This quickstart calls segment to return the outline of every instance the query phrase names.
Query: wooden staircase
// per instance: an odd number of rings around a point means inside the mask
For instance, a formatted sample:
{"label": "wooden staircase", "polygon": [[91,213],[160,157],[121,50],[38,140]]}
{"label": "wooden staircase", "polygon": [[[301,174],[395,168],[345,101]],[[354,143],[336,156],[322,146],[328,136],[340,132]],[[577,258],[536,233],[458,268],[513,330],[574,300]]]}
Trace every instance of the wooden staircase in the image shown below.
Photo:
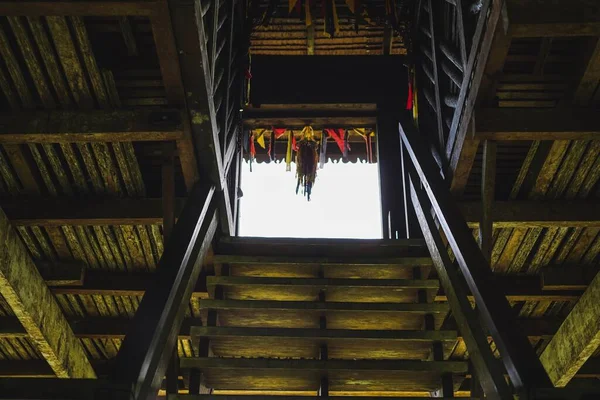
{"label": "wooden staircase", "polygon": [[205,393],[173,396],[184,399],[241,399],[249,395],[258,395],[262,398],[295,399],[323,397],[352,396],[371,399],[420,397],[432,394],[449,397],[467,374],[467,362],[447,359],[457,341],[457,332],[439,330],[448,312],[448,304],[433,302],[439,287],[438,279],[427,279],[433,263],[423,242],[416,240],[378,241],[297,239],[225,238],[218,243],[214,258],[215,274],[206,278],[210,298],[200,302],[206,325],[192,328],[191,334],[199,357],[180,359],[182,374],[190,373],[190,393]]}

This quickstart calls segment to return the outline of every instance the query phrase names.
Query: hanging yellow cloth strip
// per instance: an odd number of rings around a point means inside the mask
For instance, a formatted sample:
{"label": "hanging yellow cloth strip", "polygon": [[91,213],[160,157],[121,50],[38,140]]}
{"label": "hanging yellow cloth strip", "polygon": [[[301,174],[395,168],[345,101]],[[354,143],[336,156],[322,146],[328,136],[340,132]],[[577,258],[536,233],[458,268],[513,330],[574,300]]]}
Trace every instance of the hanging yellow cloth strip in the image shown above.
{"label": "hanging yellow cloth strip", "polygon": [[312,19],[310,7],[310,0],[305,0],[305,17],[306,21],[305,23],[306,27],[308,27],[312,25]]}
{"label": "hanging yellow cloth strip", "polygon": [[286,171],[291,171],[292,153],[292,145],[293,135],[294,135],[292,130],[291,129],[288,133],[288,140],[286,154]]}
{"label": "hanging yellow cloth strip", "polygon": [[412,111],[413,115],[413,119],[416,125],[418,126],[418,91],[415,73],[414,72],[414,68],[415,67],[411,68],[412,72],[412,76],[413,96],[413,106]]}

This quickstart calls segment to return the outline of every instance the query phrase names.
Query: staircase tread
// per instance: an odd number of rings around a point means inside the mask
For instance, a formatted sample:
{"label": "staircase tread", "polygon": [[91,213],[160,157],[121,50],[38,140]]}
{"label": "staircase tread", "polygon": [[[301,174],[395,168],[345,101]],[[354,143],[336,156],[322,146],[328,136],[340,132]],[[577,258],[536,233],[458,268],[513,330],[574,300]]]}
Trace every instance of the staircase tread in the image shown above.
{"label": "staircase tread", "polygon": [[[328,396],[324,397],[316,396],[309,396],[267,395],[267,396],[261,394],[260,399],[269,400],[320,400],[324,399],[335,400],[423,400],[423,397],[400,397],[396,396],[392,397],[386,396]],[[249,394],[250,395],[169,395],[169,400],[247,400],[256,399],[258,396]],[[435,400],[454,400],[457,398],[439,397]],[[460,400],[475,400],[474,398],[464,397],[460,397]]]}
{"label": "staircase tread", "polygon": [[383,371],[390,372],[398,371],[452,373],[463,374],[468,373],[468,361],[432,361],[410,360],[323,360],[301,359],[268,359],[199,357],[180,358],[180,365],[182,369],[197,368],[206,369],[275,370],[288,370],[321,371],[375,371],[379,372]]}
{"label": "staircase tread", "polygon": [[349,265],[372,266],[379,266],[383,265],[401,267],[412,266],[431,266],[433,263],[429,256],[410,257],[406,256],[395,257],[375,256],[365,257],[337,256],[324,256],[316,257],[312,256],[276,255],[245,255],[223,254],[215,254],[213,258],[215,263],[241,264],[265,264],[288,265],[302,266],[319,265],[328,266]]}
{"label": "staircase tread", "polygon": [[448,312],[449,308],[447,304],[433,303],[390,303],[326,302],[304,301],[284,301],[262,300],[226,300],[200,299],[200,309],[230,309],[235,310],[254,309],[277,310],[321,311],[335,311],[368,312],[376,311],[380,312],[401,313],[444,313]]}
{"label": "staircase tread", "polygon": [[459,334],[455,331],[446,330],[442,331],[438,330],[368,330],[334,329],[286,328],[257,328],[235,327],[211,327],[199,326],[197,327],[192,327],[190,332],[192,337],[262,337],[295,338],[310,340],[317,339],[354,340],[356,339],[365,340],[413,341],[429,341],[433,340],[440,341],[456,341]]}
{"label": "staircase tread", "polygon": [[374,287],[424,289],[439,289],[439,281],[435,279],[422,280],[406,279],[373,279],[351,278],[310,278],[288,277],[267,277],[223,276],[209,276],[207,279],[207,286],[224,285],[242,285],[246,286],[253,285],[292,286],[309,286],[315,288],[336,287]]}

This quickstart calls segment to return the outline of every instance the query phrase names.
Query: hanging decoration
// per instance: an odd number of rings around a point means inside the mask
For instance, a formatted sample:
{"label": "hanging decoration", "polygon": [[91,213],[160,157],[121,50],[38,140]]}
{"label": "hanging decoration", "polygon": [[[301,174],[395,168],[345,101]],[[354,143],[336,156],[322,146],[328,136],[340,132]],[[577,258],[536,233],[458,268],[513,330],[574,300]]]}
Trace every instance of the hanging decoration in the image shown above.
{"label": "hanging decoration", "polygon": [[286,153],[285,161],[286,163],[286,171],[291,171],[292,154],[293,146],[293,142],[295,142],[294,133],[290,130],[288,133],[288,139]]}
{"label": "hanging decoration", "polygon": [[310,202],[311,193],[316,177],[318,161],[318,144],[314,137],[314,132],[311,126],[307,126],[302,131],[302,138],[298,145],[298,150],[296,156],[296,175],[297,181],[296,194],[302,185],[303,193]]}
{"label": "hanging decoration", "polygon": [[343,129],[334,129],[326,128],[325,131],[329,137],[331,137],[336,143],[341,153],[344,154],[346,151],[346,146],[345,135],[346,131]]}
{"label": "hanging decoration", "polygon": [[365,128],[356,128],[355,127],[354,132],[361,136],[364,139],[366,148],[366,154],[367,162],[369,163],[373,163],[372,142],[372,136],[374,136],[374,133],[370,131]]}
{"label": "hanging decoration", "polygon": [[276,159],[275,148],[275,141],[280,138],[285,134],[286,130],[285,128],[277,128],[273,127],[272,130],[269,148],[268,153],[270,160],[273,161]]}
{"label": "hanging decoration", "polygon": [[322,12],[322,16],[324,20],[324,32],[325,36],[331,38],[338,34],[339,34],[340,29],[335,0],[322,0],[321,8]]}

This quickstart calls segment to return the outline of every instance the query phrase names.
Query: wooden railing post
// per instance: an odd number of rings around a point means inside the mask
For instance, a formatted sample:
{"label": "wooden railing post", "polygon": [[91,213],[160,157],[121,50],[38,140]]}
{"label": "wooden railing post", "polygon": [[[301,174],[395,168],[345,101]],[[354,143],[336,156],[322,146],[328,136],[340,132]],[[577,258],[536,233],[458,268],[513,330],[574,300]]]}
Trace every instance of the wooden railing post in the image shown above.
{"label": "wooden railing post", "polygon": [[[415,179],[421,182],[428,197],[437,219],[447,238],[469,288],[475,299],[480,315],[493,337],[502,357],[503,362],[513,385],[517,391],[532,387],[549,386],[550,382],[547,375],[527,338],[516,329],[515,315],[501,289],[495,284],[493,272],[474,239],[447,186],[440,175],[436,164],[426,145],[422,140],[410,119],[401,117],[400,130],[402,140],[416,174]],[[424,210],[426,215],[429,210]]]}

